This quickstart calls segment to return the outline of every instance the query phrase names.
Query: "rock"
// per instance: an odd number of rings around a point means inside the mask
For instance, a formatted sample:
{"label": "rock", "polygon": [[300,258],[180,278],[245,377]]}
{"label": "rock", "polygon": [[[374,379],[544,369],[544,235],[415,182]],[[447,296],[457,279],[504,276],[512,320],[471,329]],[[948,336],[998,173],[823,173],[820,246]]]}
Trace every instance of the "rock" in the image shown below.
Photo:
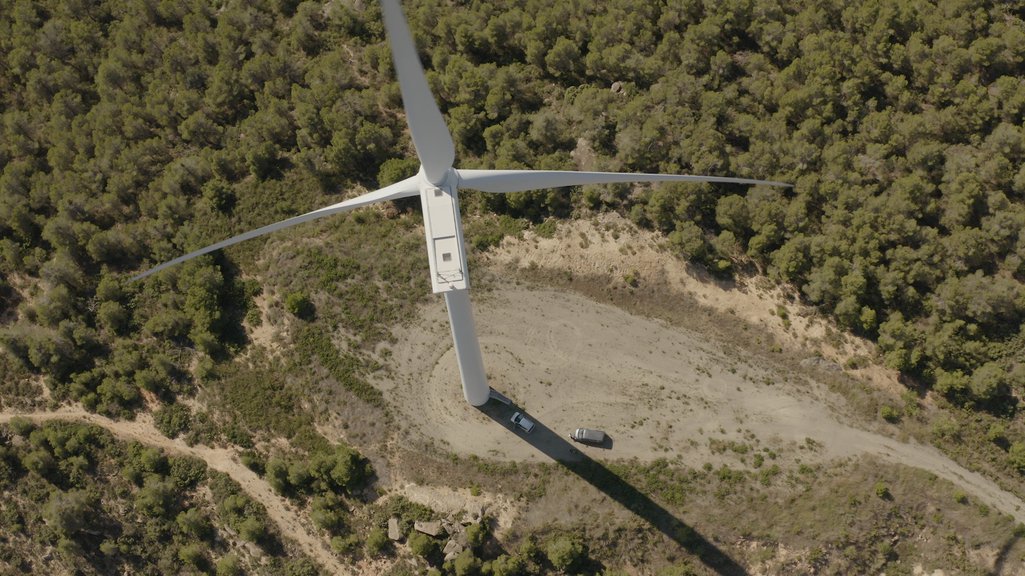
{"label": "rock", "polygon": [[465,548],[465,546],[453,540],[449,540],[446,544],[443,550],[444,558],[445,561],[449,561],[455,559],[458,555],[462,553]]}
{"label": "rock", "polygon": [[399,518],[394,516],[389,518],[388,523],[388,537],[393,541],[401,541],[402,535],[399,524]]}
{"label": "rock", "polygon": [[836,363],[818,356],[813,356],[800,361],[800,366],[807,368],[815,368],[828,371],[837,372],[842,371],[842,367]]}
{"label": "rock", "polygon": [[462,525],[450,519],[442,519],[442,528],[447,534],[452,535],[457,533],[463,530]]}
{"label": "rock", "polygon": [[611,92],[614,94],[621,94],[624,90],[622,83],[619,81],[615,81],[611,86]]}
{"label": "rock", "polygon": [[254,558],[259,559],[263,558],[265,556],[265,552],[257,545],[251,542],[243,542],[243,548],[248,554]]}
{"label": "rock", "polygon": [[435,537],[440,536],[443,532],[443,528],[440,521],[414,521],[414,529],[419,532]]}
{"label": "rock", "polygon": [[463,516],[461,523],[464,525],[478,523],[482,520],[484,512],[484,506],[476,506],[467,510]]}

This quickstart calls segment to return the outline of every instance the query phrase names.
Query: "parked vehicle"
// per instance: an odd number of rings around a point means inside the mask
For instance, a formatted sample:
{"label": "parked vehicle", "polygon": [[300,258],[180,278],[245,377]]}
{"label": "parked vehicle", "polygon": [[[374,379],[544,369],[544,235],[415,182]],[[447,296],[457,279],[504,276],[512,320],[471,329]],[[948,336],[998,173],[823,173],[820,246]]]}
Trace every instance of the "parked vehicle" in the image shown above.
{"label": "parked vehicle", "polygon": [[526,433],[529,433],[534,429],[535,423],[529,419],[523,414],[517,411],[511,418],[511,422]]}
{"label": "parked vehicle", "polygon": [[576,428],[573,433],[569,434],[570,439],[582,443],[600,445],[604,443],[606,439],[606,433],[601,430],[585,428]]}

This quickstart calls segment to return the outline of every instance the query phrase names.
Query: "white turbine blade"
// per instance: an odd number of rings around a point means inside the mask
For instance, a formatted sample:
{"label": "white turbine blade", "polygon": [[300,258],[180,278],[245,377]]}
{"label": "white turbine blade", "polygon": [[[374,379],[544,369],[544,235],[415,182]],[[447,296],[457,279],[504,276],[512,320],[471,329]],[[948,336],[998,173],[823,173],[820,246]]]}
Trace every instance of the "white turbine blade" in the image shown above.
{"label": "white turbine blade", "polygon": [[584,172],[570,171],[498,170],[466,170],[460,169],[456,171],[461,179],[458,186],[488,192],[506,193],[540,189],[595,184],[644,182],[701,182],[780,186],[791,187],[788,183],[740,178],[693,175],[679,175],[644,173]]}
{"label": "white turbine blade", "polygon": [[449,131],[429,87],[413,42],[412,36],[397,0],[382,0],[382,11],[404,104],[413,142],[427,178],[432,184],[440,185],[454,162],[455,148]]}
{"label": "white turbine blade", "polygon": [[379,190],[294,217],[247,232],[189,253],[159,265],[135,276],[130,280],[135,281],[177,264],[210,252],[233,245],[240,242],[267,234],[299,224],[321,218],[330,215],[347,211],[374,203],[419,195],[418,176],[413,176]]}

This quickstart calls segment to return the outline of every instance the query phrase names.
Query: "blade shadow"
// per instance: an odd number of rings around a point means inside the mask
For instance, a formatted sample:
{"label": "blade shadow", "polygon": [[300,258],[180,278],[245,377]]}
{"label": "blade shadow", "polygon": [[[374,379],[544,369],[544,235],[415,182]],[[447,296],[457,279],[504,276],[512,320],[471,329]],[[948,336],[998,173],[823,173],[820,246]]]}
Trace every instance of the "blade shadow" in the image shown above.
{"label": "blade shadow", "polygon": [[[697,557],[711,570],[725,576],[748,576],[747,570],[701,534],[603,465],[580,451],[572,443],[514,404],[505,404],[495,401],[490,401],[477,409],[513,434],[597,489],[649,524],[683,549]],[[522,412],[536,424],[531,433],[525,433],[513,427],[510,418],[517,411]]]}

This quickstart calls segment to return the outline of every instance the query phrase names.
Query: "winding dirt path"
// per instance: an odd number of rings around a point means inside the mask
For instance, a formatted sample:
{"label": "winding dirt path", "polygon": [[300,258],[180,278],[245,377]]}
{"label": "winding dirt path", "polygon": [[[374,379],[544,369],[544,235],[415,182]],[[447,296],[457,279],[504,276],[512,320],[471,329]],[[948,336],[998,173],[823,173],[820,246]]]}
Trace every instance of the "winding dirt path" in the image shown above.
{"label": "winding dirt path", "polygon": [[152,419],[148,414],[140,414],[135,421],[116,421],[76,408],[64,408],[54,411],[24,413],[0,412],[0,423],[9,423],[12,418],[23,418],[36,422],[52,420],[65,420],[89,423],[102,427],[121,439],[132,440],[172,452],[201,459],[211,468],[226,474],[236,481],[248,495],[266,508],[268,515],[285,537],[296,542],[304,552],[334,574],[350,575],[356,573],[353,569],[341,563],[328,547],[325,541],[309,531],[301,522],[298,515],[284,499],[277,495],[263,479],[240,463],[235,452],[230,449],[190,446],[180,440],[173,440],[164,436],[153,426]]}

